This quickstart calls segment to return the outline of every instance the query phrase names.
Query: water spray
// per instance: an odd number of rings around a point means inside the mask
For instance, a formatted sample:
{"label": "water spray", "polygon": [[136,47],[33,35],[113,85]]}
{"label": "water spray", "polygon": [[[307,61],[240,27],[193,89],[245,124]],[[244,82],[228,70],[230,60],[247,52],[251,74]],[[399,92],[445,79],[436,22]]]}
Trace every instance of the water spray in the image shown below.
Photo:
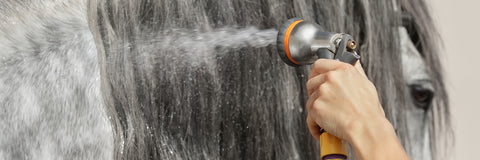
{"label": "water spray", "polygon": [[[342,33],[335,33],[325,32],[319,25],[302,20],[297,18],[289,19],[289,20],[280,27],[277,38],[277,46],[278,52],[282,60],[287,64],[293,66],[299,66],[312,64],[318,59],[322,58],[339,60],[353,65],[360,57],[355,50],[357,48],[357,44],[350,35]],[[324,131],[320,136],[320,140],[321,156],[322,160],[343,159],[347,159],[348,146],[347,143],[332,135]]]}

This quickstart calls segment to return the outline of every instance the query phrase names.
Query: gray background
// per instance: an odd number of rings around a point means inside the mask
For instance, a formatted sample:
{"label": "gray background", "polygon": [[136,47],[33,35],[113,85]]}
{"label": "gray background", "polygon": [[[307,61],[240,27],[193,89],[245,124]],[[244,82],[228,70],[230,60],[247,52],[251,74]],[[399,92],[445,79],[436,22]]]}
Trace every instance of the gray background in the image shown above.
{"label": "gray background", "polygon": [[480,117],[479,113],[480,109],[480,72],[479,68],[480,54],[478,47],[480,47],[480,1],[476,0],[430,0],[431,8],[444,43],[444,47],[442,59],[447,76],[446,83],[450,96],[453,124],[453,128],[455,132],[456,144],[449,152],[452,152],[451,157],[446,159],[478,159],[478,151],[480,143]]}

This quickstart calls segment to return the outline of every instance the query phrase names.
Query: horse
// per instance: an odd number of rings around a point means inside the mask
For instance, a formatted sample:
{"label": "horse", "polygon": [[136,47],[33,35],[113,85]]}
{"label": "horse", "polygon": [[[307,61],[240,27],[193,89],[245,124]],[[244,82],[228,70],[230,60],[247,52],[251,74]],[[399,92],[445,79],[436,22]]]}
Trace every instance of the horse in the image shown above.
{"label": "horse", "polygon": [[0,110],[0,158],[5,159],[319,159],[319,143],[310,136],[305,122],[306,114],[304,108],[307,97],[305,85],[311,66],[291,67],[283,63],[278,56],[275,44],[277,29],[286,19],[297,17],[317,23],[327,31],[350,34],[358,41],[362,65],[368,77],[376,86],[382,105],[402,144],[412,159],[440,159],[451,140],[450,118],[448,100],[439,59],[440,41],[425,1],[391,0],[367,0],[335,1],[301,0],[292,1],[282,0],[237,1],[233,0],[144,0],[112,1],[94,0],[84,1],[48,0],[0,1]]}

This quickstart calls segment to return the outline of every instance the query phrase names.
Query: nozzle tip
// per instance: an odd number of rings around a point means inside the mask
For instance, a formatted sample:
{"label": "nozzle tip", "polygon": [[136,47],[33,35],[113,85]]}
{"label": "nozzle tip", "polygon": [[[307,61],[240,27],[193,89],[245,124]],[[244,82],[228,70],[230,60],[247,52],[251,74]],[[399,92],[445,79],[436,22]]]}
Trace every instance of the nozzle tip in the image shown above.
{"label": "nozzle tip", "polygon": [[288,49],[288,45],[287,47],[284,46],[287,44],[284,44],[289,42],[285,42],[285,37],[289,38],[287,37],[290,35],[286,35],[289,33],[287,33],[290,27],[293,23],[303,19],[297,18],[292,18],[288,20],[279,28],[279,31],[277,37],[277,47],[278,53],[283,61],[287,64],[291,66],[299,66],[290,60],[288,56],[289,52]]}
{"label": "nozzle tip", "polygon": [[357,45],[356,41],[352,40],[349,40],[347,43],[347,48],[352,50],[356,49]]}

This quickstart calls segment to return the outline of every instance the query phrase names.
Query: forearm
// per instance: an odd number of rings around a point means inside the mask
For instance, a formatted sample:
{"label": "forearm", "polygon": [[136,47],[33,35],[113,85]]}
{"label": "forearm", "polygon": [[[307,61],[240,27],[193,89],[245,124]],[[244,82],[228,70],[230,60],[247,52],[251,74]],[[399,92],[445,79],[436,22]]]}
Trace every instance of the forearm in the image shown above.
{"label": "forearm", "polygon": [[348,140],[351,144],[354,150],[355,156],[359,160],[382,159],[407,160],[409,159],[405,151],[398,140],[398,139],[392,126],[385,118],[376,118],[368,121],[370,122],[355,122],[351,127],[351,132],[348,133]]}

